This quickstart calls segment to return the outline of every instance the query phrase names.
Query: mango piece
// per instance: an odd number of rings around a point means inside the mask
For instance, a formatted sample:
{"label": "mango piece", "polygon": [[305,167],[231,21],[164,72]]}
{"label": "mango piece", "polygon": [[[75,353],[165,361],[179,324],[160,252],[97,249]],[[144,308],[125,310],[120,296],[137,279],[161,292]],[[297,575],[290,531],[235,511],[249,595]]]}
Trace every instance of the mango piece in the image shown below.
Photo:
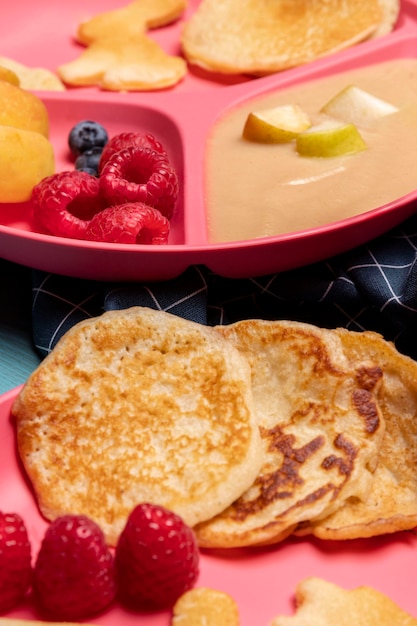
{"label": "mango piece", "polygon": [[55,170],[54,155],[52,144],[44,135],[34,131],[3,125],[0,129],[0,203],[11,203],[24,202],[30,199],[33,187],[45,177],[53,174]]}
{"label": "mango piece", "polygon": [[49,134],[49,119],[46,107],[42,101],[34,94],[8,82],[4,81],[0,81],[0,125],[5,125],[37,132],[41,134],[46,138]]}
{"label": "mango piece", "polygon": [[1,81],[5,81],[12,84],[16,86],[20,86],[20,82],[19,78],[16,73],[12,70],[8,68],[1,65],[0,66],[0,79]]}

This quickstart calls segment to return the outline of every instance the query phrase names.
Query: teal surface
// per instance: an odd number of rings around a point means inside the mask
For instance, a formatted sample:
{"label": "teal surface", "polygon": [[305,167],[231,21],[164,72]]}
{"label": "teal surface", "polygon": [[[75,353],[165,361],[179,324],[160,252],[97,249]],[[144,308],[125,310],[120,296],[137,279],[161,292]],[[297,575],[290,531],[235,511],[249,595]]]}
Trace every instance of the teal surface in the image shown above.
{"label": "teal surface", "polygon": [[40,362],[40,358],[36,352],[32,342],[31,319],[31,270],[0,259],[0,390],[1,394],[23,383]]}

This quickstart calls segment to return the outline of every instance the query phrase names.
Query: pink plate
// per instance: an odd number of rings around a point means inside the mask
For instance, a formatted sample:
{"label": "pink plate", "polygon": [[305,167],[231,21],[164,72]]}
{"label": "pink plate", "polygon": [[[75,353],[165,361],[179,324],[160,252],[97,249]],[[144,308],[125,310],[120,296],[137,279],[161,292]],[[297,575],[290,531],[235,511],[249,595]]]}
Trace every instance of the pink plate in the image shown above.
{"label": "pink plate", "polygon": [[[272,273],[308,264],[347,250],[381,234],[413,214],[416,208],[417,190],[388,204],[355,217],[307,230],[271,237],[220,244],[210,244],[207,239],[204,194],[205,177],[204,170],[206,137],[219,115],[237,104],[275,89],[365,65],[401,57],[417,57],[417,4],[410,0],[402,3],[402,10],[395,30],[387,36],[366,42],[303,67],[255,80],[244,77],[207,76],[202,71],[190,70],[183,82],[173,89],[150,93],[107,93],[94,88],[69,89],[65,92],[40,92],[49,111],[51,124],[51,137],[56,153],[57,169],[73,168],[67,149],[67,135],[71,126],[81,119],[93,118],[104,124],[111,135],[124,130],[140,129],[152,132],[164,143],[179,173],[182,194],[173,222],[169,246],[157,246],[93,243],[55,237],[35,232],[32,224],[30,203],[0,206],[0,254],[5,259],[38,269],[81,278],[105,280],[159,280],[174,278],[192,264],[204,264],[218,274],[230,277],[245,277]],[[46,0],[35,3],[27,1],[12,3],[0,22],[1,54],[32,66],[39,65],[52,69],[76,57],[81,49],[72,38],[77,23],[85,17],[98,12],[95,1],[76,0],[54,6]],[[152,35],[171,53],[178,53],[181,23],[190,16],[198,2],[192,0],[183,19],[171,26],[152,31]],[[100,2],[100,12],[121,5],[114,0]]]}
{"label": "pink plate", "polygon": [[[417,603],[414,573],[417,562],[417,535],[413,532],[403,532],[388,537],[342,542],[327,542],[309,539],[287,540],[273,548],[263,549],[245,549],[212,553],[206,551],[201,557],[201,571],[197,586],[207,586],[224,591],[232,595],[238,603],[241,619],[241,626],[267,626],[274,616],[281,614],[291,615],[294,609],[293,594],[297,583],[305,577],[316,576],[337,584],[347,589],[363,585],[369,585],[386,594],[400,606],[417,618]],[[4,512],[18,512],[25,520],[32,543],[34,557],[47,524],[39,513],[34,497],[21,469],[15,450],[15,435],[10,409],[19,389],[15,389],[0,397],[0,439],[2,443],[2,453],[0,459],[0,509]],[[129,613],[116,605],[105,613],[90,620],[96,624],[120,626],[170,626],[170,613],[138,614]],[[7,613],[9,617],[34,619],[38,617],[33,613],[29,599],[26,605]]]}

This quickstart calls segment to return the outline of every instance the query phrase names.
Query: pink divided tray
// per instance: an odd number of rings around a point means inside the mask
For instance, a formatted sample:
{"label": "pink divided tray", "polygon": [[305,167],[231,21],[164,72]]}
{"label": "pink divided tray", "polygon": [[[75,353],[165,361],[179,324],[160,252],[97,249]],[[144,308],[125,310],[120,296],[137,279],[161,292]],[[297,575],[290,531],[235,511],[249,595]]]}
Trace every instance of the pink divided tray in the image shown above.
{"label": "pink divided tray", "polygon": [[[241,277],[269,273],[296,267],[342,251],[380,234],[415,212],[416,192],[359,217],[301,233],[222,245],[209,245],[206,238],[204,196],[205,137],[219,115],[237,103],[275,88],[336,72],[397,57],[417,57],[417,1],[404,1],[398,25],[393,33],[304,67],[263,79],[209,77],[200,72],[190,72],[179,86],[163,93],[109,94],[88,88],[41,94],[50,112],[53,141],[60,170],[70,165],[66,145],[67,130],[78,120],[91,117],[104,123],[112,134],[129,128],[146,129],[162,137],[184,183],[179,209],[173,225],[172,243],[162,249],[139,246],[91,244],[41,235],[31,231],[30,205],[0,206],[0,254],[3,258],[32,267],[78,277],[108,280],[157,280],[173,278],[193,263],[202,263],[224,276]],[[230,593],[239,605],[242,626],[266,626],[278,614],[292,614],[294,590],[298,582],[308,576],[318,576],[347,588],[370,585],[384,593],[417,618],[414,568],[417,563],[417,536],[413,531],[372,539],[342,542],[326,542],[308,538],[288,540],[271,548],[203,552],[198,586],[209,586]],[[77,23],[85,15],[116,7],[116,0],[73,0],[64,4],[39,0],[35,3],[21,0],[10,4],[0,23],[0,55],[9,56],[24,63],[54,68],[76,56],[80,50],[70,38]],[[38,510],[31,488],[24,476],[16,453],[14,430],[9,410],[18,390],[14,390],[0,397],[0,510],[18,511],[27,523],[35,554],[46,525]],[[113,626],[170,626],[170,613],[138,615],[127,612],[117,605],[89,622]],[[178,52],[179,23],[152,34],[171,52]],[[29,603],[10,612],[9,617],[36,619]],[[191,0],[187,18],[198,2]]]}
{"label": "pink divided tray", "polygon": [[[230,277],[245,277],[272,273],[304,265],[344,251],[367,241],[401,222],[415,211],[416,191],[358,216],[319,227],[278,236],[220,244],[210,244],[207,239],[204,194],[205,139],[218,116],[239,103],[272,90],[359,66],[401,57],[417,56],[416,4],[410,0],[404,4],[395,30],[387,36],[360,44],[355,47],[305,66],[257,80],[241,77],[211,76],[191,68],[182,84],[162,92],[125,94],[101,92],[94,88],[70,89],[63,93],[44,92],[40,94],[49,110],[51,125],[51,139],[55,148],[58,169],[73,168],[67,150],[67,135],[72,125],[81,119],[92,118],[104,124],[111,135],[124,130],[140,129],[155,133],[165,145],[180,175],[181,196],[172,227],[169,245],[161,247],[138,245],[93,243],[54,237],[33,232],[30,204],[0,205],[0,253],[3,258],[42,270],[83,278],[133,281],[170,279],[182,273],[190,264],[204,264],[218,274]],[[58,8],[43,0],[34,6],[28,2],[19,2],[12,6],[0,25],[0,54],[31,65],[41,65],[54,69],[60,64],[76,58],[82,49],[71,38],[78,22],[86,16],[98,12],[97,2],[76,0]],[[169,53],[179,53],[180,22],[152,32]],[[100,11],[117,7],[117,2],[100,2]],[[193,0],[183,19],[188,19],[198,2]]]}

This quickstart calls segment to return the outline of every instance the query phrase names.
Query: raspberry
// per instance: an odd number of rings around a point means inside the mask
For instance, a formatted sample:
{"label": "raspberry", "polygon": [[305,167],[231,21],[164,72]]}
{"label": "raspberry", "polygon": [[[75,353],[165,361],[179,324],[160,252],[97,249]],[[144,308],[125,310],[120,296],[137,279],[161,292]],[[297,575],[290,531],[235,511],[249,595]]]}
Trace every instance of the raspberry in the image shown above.
{"label": "raspberry", "polygon": [[136,145],[149,148],[161,154],[167,156],[164,148],[160,142],[152,135],[148,133],[141,133],[133,131],[128,132],[124,132],[114,136],[110,139],[104,148],[102,154],[99,166],[99,172],[100,174],[106,162],[115,154],[121,150],[132,145]]}
{"label": "raspberry", "polygon": [[191,528],[187,526],[179,516],[161,506],[147,503],[139,505],[132,511],[120,536],[116,548],[115,561],[120,600],[128,607],[134,609],[154,609],[171,607],[180,595],[192,587],[197,579],[199,571],[199,553],[195,537]]}
{"label": "raspberry", "polygon": [[102,125],[95,121],[88,120],[84,120],[77,123],[70,131],[68,138],[68,144],[71,151],[74,156],[77,156],[83,153],[87,150],[97,147],[103,148],[108,141],[108,134],[106,130]]}
{"label": "raspberry", "polygon": [[105,205],[101,197],[98,179],[88,173],[79,171],[64,171],[45,178],[35,186],[32,193],[33,211],[34,219],[51,233],[58,236],[83,239],[88,223],[95,213],[103,209]]}
{"label": "raspberry", "polygon": [[142,202],[156,208],[167,218],[171,218],[178,196],[178,180],[175,170],[170,164],[166,156],[146,147],[140,146],[130,146],[112,155],[103,167],[99,179],[100,188],[109,204],[122,204],[128,202]]}
{"label": "raspberry", "polygon": [[26,528],[23,521],[20,516],[15,513],[4,513],[0,512],[0,613],[4,613],[12,608],[22,600],[31,585],[32,574],[31,561],[31,549]]}
{"label": "raspberry", "polygon": [[137,244],[149,244],[160,245],[168,243],[168,237],[171,223],[158,210],[142,203],[127,203],[108,207],[93,217],[86,231],[85,238],[88,240],[105,242]]}
{"label": "raspberry", "polygon": [[108,607],[115,597],[114,559],[106,544],[102,531],[92,520],[82,515],[63,515],[51,523],[46,532],[41,545],[34,568],[34,590],[36,600],[42,613],[55,620],[81,620]]}

